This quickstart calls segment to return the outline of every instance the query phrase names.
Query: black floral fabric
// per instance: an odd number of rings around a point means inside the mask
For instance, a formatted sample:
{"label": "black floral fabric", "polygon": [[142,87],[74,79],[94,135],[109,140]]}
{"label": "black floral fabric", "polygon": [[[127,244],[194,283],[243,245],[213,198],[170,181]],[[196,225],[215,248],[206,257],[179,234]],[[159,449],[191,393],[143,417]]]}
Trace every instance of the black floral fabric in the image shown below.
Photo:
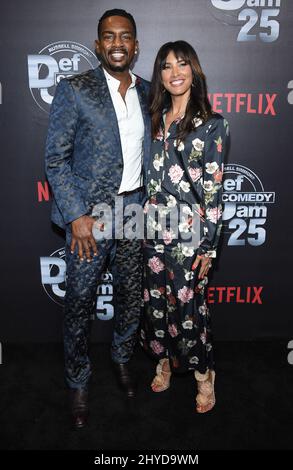
{"label": "black floral fabric", "polygon": [[[215,258],[221,228],[222,206],[222,182],[224,157],[228,147],[229,129],[227,121],[219,114],[215,114],[205,124],[197,115],[194,119],[195,128],[183,142],[176,139],[178,121],[171,124],[166,139],[164,139],[164,124],[152,144],[151,161],[148,171],[147,192],[148,196],[144,209],[146,217],[146,233],[156,233],[155,237],[147,235],[144,241],[144,292],[143,299],[144,311],[141,330],[141,342],[144,348],[159,360],[168,356],[173,369],[180,371],[195,369],[202,373],[214,368],[214,362],[209,309],[207,305],[205,294],[208,278],[198,279],[199,268],[192,270],[192,266],[198,254],[211,258]],[[174,229],[170,213],[175,210],[179,214],[177,230]],[[192,243],[186,243],[188,235]],[[165,220],[164,226],[159,222]]]}

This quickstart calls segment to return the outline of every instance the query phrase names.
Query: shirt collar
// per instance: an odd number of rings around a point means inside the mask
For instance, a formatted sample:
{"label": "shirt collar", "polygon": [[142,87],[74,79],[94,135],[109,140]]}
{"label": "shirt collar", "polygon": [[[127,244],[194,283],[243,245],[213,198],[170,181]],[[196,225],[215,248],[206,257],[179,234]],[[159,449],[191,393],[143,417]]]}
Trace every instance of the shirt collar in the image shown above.
{"label": "shirt collar", "polygon": [[[120,85],[120,81],[114,77],[110,74],[103,68],[103,71],[105,75],[109,88],[114,91],[118,91]],[[129,70],[129,73],[131,77],[131,83],[128,89],[135,87],[137,77],[133,74],[131,70]]]}

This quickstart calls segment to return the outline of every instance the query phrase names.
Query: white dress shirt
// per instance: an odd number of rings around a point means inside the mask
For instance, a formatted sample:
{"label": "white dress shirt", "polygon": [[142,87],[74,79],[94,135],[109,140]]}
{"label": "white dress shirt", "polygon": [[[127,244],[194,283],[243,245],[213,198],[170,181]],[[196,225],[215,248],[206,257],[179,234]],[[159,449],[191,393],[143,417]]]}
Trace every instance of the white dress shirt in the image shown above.
{"label": "white dress shirt", "polygon": [[122,178],[118,194],[125,192],[132,191],[142,186],[142,166],[143,150],[144,128],[144,123],[139,100],[135,84],[136,82],[136,76],[130,71],[132,82],[127,91],[124,100],[118,90],[120,85],[120,81],[113,77],[103,68],[117,118],[120,136],[124,166],[123,169]]}

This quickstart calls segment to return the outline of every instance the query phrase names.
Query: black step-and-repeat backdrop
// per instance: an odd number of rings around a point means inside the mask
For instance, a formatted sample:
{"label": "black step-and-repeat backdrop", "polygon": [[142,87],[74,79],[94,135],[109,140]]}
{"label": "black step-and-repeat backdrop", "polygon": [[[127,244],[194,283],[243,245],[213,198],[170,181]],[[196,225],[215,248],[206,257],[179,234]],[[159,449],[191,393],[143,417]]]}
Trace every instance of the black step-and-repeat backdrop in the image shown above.
{"label": "black step-and-repeat backdrop", "polygon": [[[214,332],[217,339],[256,339],[291,335],[293,325],[291,303],[291,262],[292,222],[291,205],[293,182],[292,130],[293,126],[293,47],[292,38],[293,2],[289,0],[122,0],[27,0],[4,0],[1,4],[0,136],[1,140],[1,300],[0,341],[55,341],[61,339],[65,269],[63,236],[51,227],[50,218],[51,197],[44,173],[44,148],[50,107],[56,84],[62,78],[98,66],[94,48],[97,20],[105,10],[116,7],[124,8],[133,14],[137,22],[140,51],[133,71],[150,80],[156,50],[166,41],[183,39],[191,43],[197,51],[207,78],[211,102],[215,111],[222,113],[230,122],[232,142],[229,160],[225,165],[224,226],[221,254],[208,291],[208,297],[213,317]],[[102,285],[98,286],[96,319],[93,323],[95,340],[109,341],[114,311],[112,273],[105,273]]]}

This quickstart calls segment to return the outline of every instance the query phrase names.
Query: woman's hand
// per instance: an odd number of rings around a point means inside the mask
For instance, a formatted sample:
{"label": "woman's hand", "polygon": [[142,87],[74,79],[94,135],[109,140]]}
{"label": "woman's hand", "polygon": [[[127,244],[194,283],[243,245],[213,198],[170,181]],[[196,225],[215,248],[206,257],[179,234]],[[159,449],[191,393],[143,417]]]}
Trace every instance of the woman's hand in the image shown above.
{"label": "woman's hand", "polygon": [[212,259],[208,257],[202,256],[204,255],[198,255],[196,258],[196,259],[192,266],[192,270],[195,270],[200,263],[200,268],[198,276],[199,279],[203,279],[206,275],[207,277],[208,272],[212,265]]}

